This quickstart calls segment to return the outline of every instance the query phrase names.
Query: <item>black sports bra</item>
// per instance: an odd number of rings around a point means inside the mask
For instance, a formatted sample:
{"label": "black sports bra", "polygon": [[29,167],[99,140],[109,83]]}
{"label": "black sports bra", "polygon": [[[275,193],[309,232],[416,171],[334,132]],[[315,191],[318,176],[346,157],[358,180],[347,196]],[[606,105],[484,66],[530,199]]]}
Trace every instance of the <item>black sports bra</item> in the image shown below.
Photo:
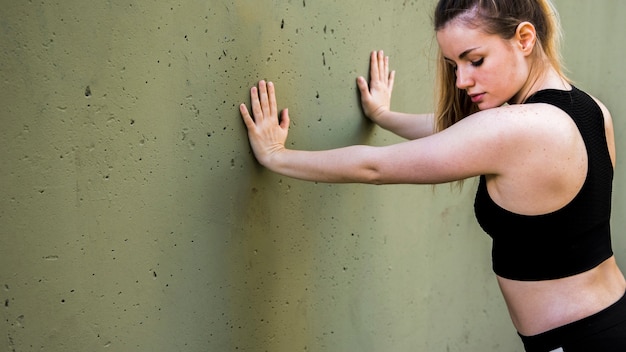
{"label": "black sports bra", "polygon": [[543,90],[536,93],[528,99],[526,103],[546,103],[560,108],[570,116],[578,127],[586,147],[588,158],[588,171],[586,179],[580,191],[571,202],[559,210],[546,214],[531,216],[516,214],[500,207],[491,198],[487,190],[485,176],[481,176],[474,204],[476,217],[482,228],[493,238],[492,257],[493,269],[496,274],[509,279],[531,281],[555,279],[571,276],[590,270],[613,255],[610,236],[611,195],[612,190],[613,168],[608,150],[602,111],[596,102],[587,94],[573,87],[571,91],[553,90]]}

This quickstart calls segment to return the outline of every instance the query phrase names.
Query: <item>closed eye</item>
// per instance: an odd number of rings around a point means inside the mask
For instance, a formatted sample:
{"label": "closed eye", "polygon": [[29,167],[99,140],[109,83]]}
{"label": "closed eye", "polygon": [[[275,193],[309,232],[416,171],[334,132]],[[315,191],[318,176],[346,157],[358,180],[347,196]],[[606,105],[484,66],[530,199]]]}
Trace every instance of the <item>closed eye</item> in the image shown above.
{"label": "closed eye", "polygon": [[473,61],[471,62],[472,66],[477,67],[481,66],[484,62],[484,58],[482,58],[476,61]]}

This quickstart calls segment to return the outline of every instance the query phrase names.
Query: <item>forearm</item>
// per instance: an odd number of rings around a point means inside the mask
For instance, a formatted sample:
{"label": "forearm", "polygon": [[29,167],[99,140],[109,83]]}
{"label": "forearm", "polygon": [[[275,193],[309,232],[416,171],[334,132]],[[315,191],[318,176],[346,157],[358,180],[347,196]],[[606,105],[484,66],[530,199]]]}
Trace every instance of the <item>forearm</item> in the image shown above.
{"label": "forearm", "polygon": [[306,151],[285,149],[278,151],[261,162],[267,168],[279,174],[303,180],[332,183],[380,183],[379,176],[375,161],[376,147],[358,145],[336,149],[320,151]]}
{"label": "forearm", "polygon": [[434,115],[432,114],[410,114],[391,111],[387,111],[372,119],[376,124],[385,129],[390,131],[399,136],[411,140],[421,138],[431,135],[435,132]]}

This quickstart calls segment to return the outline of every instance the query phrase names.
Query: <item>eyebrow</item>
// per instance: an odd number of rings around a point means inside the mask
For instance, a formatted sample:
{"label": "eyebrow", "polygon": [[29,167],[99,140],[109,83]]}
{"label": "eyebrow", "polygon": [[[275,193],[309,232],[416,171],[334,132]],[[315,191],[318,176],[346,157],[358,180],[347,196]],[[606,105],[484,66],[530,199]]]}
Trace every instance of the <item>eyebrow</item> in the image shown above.
{"label": "eyebrow", "polygon": [[459,55],[459,59],[463,59],[473,51],[479,49],[479,47],[475,47],[466,50]]}

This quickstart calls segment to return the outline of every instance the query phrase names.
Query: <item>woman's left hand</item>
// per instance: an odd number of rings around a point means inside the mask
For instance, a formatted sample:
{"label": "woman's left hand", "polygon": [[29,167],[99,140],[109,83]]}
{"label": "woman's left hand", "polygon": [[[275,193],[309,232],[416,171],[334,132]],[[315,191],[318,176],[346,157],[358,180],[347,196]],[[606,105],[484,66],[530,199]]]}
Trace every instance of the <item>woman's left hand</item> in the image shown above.
{"label": "woman's left hand", "polygon": [[288,130],[290,121],[287,108],[283,110],[279,119],[275,95],[274,83],[261,80],[258,84],[258,89],[256,86],[251,88],[251,103],[252,117],[246,105],[242,103],[240,106],[240,112],[248,131],[248,137],[255,156],[260,163],[267,167],[271,164],[272,157],[278,153],[285,150],[285,142],[288,134]]}

